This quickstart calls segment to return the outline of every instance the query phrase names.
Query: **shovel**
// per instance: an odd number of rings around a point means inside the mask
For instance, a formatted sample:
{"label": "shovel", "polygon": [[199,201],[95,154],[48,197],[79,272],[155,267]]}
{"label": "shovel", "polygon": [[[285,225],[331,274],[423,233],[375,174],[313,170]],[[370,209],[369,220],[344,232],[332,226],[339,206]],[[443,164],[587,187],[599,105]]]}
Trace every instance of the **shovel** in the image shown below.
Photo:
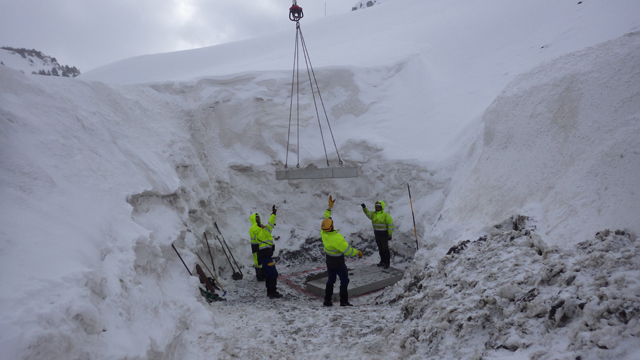
{"label": "shovel", "polygon": [[[224,237],[218,227],[217,223],[213,222],[217,230],[222,238],[222,241],[217,235],[216,237],[221,244],[223,251],[225,254],[233,272],[232,277],[232,279],[236,280],[240,280],[243,279],[243,275],[239,270],[239,265],[238,264],[233,256],[233,255],[224,238]],[[228,254],[230,254],[232,259],[233,259],[233,263],[232,263],[231,259],[230,259]],[[235,266],[238,270],[236,271],[233,264],[235,262]],[[227,249],[226,251],[225,249],[225,245]],[[228,249],[228,253],[227,255],[227,251]]]}

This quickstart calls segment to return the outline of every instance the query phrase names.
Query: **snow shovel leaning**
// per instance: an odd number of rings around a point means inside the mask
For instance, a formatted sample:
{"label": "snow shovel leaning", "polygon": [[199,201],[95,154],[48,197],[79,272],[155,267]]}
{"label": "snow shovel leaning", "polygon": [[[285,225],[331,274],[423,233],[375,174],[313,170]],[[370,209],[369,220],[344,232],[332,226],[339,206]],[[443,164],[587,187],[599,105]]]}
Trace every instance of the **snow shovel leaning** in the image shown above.
{"label": "snow shovel leaning", "polygon": [[205,267],[209,272],[212,277],[210,280],[213,279],[211,282],[213,286],[213,287],[217,289],[219,287],[223,292],[223,296],[227,295],[226,294],[226,291],[222,286],[220,282],[215,275],[208,267],[204,261],[196,251],[196,254],[199,259]]}
{"label": "snow shovel leaning", "polygon": [[[216,228],[222,238],[222,241],[217,235],[216,237],[221,244],[223,251],[225,254],[233,272],[232,279],[239,280],[243,279],[243,274],[240,272],[240,268],[232,253],[221,232],[218,227],[217,222],[213,222]],[[233,260],[233,264],[228,255],[230,254]],[[234,262],[235,264],[235,268],[237,268],[237,272],[234,268]],[[224,249],[226,245],[227,250]],[[227,253],[228,249],[228,254]]]}

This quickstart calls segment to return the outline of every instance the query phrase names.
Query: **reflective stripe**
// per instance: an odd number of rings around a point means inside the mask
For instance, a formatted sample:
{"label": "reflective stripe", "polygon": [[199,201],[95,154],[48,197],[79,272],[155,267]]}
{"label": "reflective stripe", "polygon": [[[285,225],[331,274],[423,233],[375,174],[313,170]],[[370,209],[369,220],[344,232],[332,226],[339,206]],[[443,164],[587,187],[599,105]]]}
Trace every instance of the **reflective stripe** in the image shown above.
{"label": "reflective stripe", "polygon": [[345,256],[342,253],[338,254],[332,254],[328,252],[326,252],[327,257],[328,256],[334,257],[338,257]]}
{"label": "reflective stripe", "polygon": [[337,257],[345,255],[348,256],[354,256],[357,254],[357,250],[356,250],[349,245],[348,245],[347,249],[344,250],[346,251],[341,252],[337,249],[326,249],[325,247],[325,253],[330,256]]}
{"label": "reflective stripe", "polygon": [[350,256],[352,256],[354,251],[354,249],[349,245],[345,251],[343,251],[343,254]]}
{"label": "reflective stripe", "polygon": [[385,230],[389,229],[393,230],[394,228],[394,227],[393,223],[388,224],[384,223],[372,223],[374,230]]}

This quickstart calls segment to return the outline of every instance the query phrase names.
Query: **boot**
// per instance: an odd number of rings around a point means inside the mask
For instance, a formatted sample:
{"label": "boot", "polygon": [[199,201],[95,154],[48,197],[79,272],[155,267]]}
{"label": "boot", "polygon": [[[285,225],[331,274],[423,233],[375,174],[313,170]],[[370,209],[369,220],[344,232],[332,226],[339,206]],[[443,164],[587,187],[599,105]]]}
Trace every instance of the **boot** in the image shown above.
{"label": "boot", "polygon": [[388,251],[385,251],[383,255],[384,255],[383,260],[384,264],[383,265],[384,269],[388,269],[390,266],[390,251],[386,250]]}
{"label": "boot", "polygon": [[348,302],[348,285],[341,285],[340,288],[340,306],[354,306]]}
{"label": "boot", "polygon": [[267,288],[267,296],[272,299],[277,298],[281,298],[284,296],[278,292],[277,291],[277,278],[267,278],[265,281]]}
{"label": "boot", "polygon": [[334,288],[333,284],[326,284],[325,291],[325,296],[323,304],[325,306],[333,306],[332,300],[333,292],[333,288]]}

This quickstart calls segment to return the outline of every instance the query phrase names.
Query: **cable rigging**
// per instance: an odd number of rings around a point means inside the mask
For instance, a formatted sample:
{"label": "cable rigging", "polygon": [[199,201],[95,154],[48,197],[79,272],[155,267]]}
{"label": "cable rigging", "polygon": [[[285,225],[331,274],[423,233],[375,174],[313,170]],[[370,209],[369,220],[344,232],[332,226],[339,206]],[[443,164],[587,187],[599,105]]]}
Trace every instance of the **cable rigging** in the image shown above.
{"label": "cable rigging", "polygon": [[[292,75],[289,120],[286,154],[285,158],[284,171],[276,171],[276,177],[278,180],[295,179],[357,177],[357,168],[346,167],[342,167],[343,163],[335,139],[317,81],[317,78],[313,69],[307,47],[301,29],[299,21],[304,17],[303,9],[297,5],[297,1],[293,0],[293,4],[289,10],[289,20],[296,22],[296,32]],[[327,165],[329,168],[325,169],[300,169],[300,85],[301,81],[300,76],[300,53],[302,52],[312,96]],[[327,123],[327,127],[334,146],[340,167],[333,169],[330,165],[322,124],[318,102],[319,102],[322,112]],[[294,95],[296,99],[295,108],[297,157],[296,172],[288,171],[289,167],[288,165],[289,151],[291,144],[292,123],[294,116]]]}

